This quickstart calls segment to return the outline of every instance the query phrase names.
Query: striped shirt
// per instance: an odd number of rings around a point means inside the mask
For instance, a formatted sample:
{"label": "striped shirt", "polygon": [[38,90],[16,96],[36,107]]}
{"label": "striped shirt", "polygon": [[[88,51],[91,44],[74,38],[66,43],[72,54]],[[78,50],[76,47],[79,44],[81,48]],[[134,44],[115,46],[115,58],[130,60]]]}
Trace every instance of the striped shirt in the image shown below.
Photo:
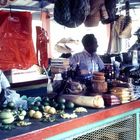
{"label": "striped shirt", "polygon": [[93,53],[93,55],[90,54],[85,50],[79,53],[74,54],[70,59],[70,62],[71,66],[75,68],[77,64],[79,64],[79,68],[82,70],[86,70],[90,73],[93,73],[95,71],[99,71],[103,69],[104,68],[104,64],[100,57],[95,53]]}

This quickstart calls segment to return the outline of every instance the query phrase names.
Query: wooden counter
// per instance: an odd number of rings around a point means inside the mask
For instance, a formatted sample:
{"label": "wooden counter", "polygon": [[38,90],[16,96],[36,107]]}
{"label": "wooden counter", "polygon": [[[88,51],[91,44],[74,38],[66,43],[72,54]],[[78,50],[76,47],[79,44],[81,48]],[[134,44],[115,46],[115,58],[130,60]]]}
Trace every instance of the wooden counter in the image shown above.
{"label": "wooden counter", "polygon": [[136,100],[138,101],[135,101],[121,105],[115,106],[110,108],[100,109],[88,109],[88,113],[85,113],[79,116],[78,118],[69,120],[65,120],[63,119],[57,122],[53,123],[45,123],[37,121],[33,123],[33,125],[25,127],[17,127],[17,128],[10,131],[1,131],[0,129],[0,139],[4,139],[8,138],[10,140],[36,140],[53,139],[53,138],[58,140],[57,135],[67,133],[68,135],[68,132],[75,129],[75,130],[89,125],[94,123],[94,124],[104,120],[113,118],[114,117],[120,116],[129,112],[133,112],[135,110],[139,110],[140,108],[140,100]]}

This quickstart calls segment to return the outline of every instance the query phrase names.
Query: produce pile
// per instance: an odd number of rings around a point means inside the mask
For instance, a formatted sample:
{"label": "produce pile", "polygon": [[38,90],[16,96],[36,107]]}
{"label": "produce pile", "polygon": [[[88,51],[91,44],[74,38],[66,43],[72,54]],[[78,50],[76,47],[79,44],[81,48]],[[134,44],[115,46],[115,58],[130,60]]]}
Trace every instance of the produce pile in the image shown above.
{"label": "produce pile", "polygon": [[[86,87],[78,82],[73,81],[69,81],[67,85],[68,85],[66,89],[67,92],[62,94],[55,94],[55,92],[42,97],[38,96],[39,97],[28,97],[25,95],[20,97],[22,100],[27,102],[27,108],[25,109],[23,105],[17,107],[15,103],[11,101],[1,107],[0,114],[0,129],[3,130],[10,130],[16,127],[24,127],[30,125],[31,125],[37,121],[39,121],[43,123],[51,123],[59,120],[68,119],[72,119],[76,118],[82,114],[80,113],[88,113],[87,108],[96,109],[104,108],[107,106],[117,105],[130,102],[131,101],[136,100],[133,95],[133,93],[130,87],[121,87],[120,84],[122,83],[116,81],[111,83],[113,84],[109,87],[111,88],[105,92],[100,93],[100,91],[98,87],[98,93],[92,92],[89,96],[85,95]],[[97,76],[92,79],[98,83],[91,83],[96,85],[92,86],[97,90],[97,84],[100,88],[101,87],[97,81],[97,77],[99,80],[99,76]],[[101,85],[105,85],[102,89],[102,91],[106,91],[106,84],[107,83]],[[100,75],[100,79],[102,78],[104,83],[104,77]]]}
{"label": "produce pile", "polygon": [[26,110],[21,106],[20,106],[17,108],[14,102],[8,102],[5,106],[4,104],[2,108],[0,111],[0,129],[3,130],[10,130],[16,127],[24,127],[36,122],[33,120],[41,121],[42,123],[47,122],[53,122],[60,118],[65,119],[71,119],[76,118],[78,117],[78,113],[87,112],[87,109],[83,107],[77,106],[76,105],[76,104],[71,101],[59,96],[60,97],[50,98],[48,96],[44,97],[28,97],[24,95],[24,96],[21,97],[22,99],[27,101],[28,105],[28,107]]}

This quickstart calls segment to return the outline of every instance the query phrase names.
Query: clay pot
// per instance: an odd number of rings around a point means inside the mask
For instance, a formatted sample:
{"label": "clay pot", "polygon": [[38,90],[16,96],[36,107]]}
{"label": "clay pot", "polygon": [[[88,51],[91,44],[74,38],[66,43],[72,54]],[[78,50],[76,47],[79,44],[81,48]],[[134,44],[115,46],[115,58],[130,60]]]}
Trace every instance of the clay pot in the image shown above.
{"label": "clay pot", "polygon": [[92,84],[93,92],[98,93],[103,93],[107,92],[108,86],[107,87],[107,82],[99,80],[92,80]]}

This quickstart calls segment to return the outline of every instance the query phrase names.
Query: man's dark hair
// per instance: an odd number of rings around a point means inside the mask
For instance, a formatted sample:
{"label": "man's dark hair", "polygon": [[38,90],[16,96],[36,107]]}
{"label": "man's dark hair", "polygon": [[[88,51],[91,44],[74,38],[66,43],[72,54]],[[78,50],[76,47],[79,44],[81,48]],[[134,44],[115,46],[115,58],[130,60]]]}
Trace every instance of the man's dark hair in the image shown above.
{"label": "man's dark hair", "polygon": [[84,47],[89,46],[92,44],[96,43],[97,41],[97,40],[94,35],[95,34],[86,34],[82,39],[82,43]]}

